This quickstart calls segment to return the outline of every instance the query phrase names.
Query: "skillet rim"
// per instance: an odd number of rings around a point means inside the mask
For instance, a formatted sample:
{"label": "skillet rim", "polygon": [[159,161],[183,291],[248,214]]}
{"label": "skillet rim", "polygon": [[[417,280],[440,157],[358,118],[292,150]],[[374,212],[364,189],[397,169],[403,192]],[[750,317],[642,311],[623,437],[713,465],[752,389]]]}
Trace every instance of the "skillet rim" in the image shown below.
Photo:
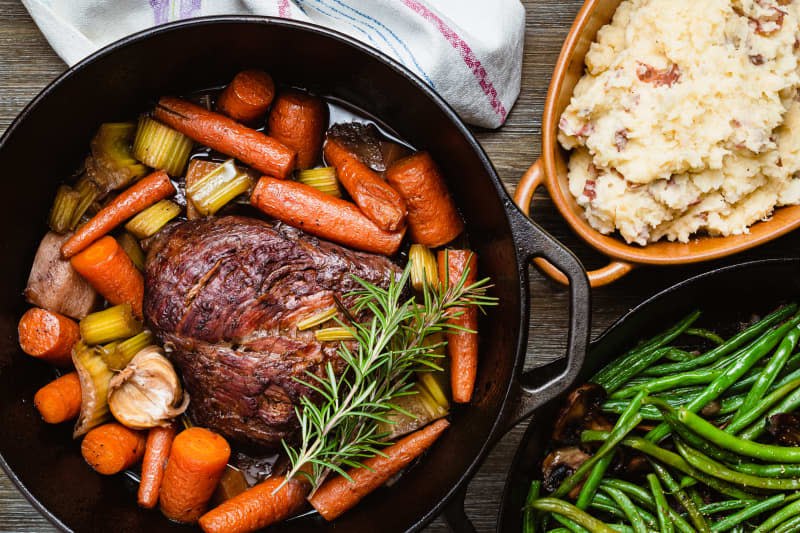
{"label": "skillet rim", "polygon": [[[410,533],[420,530],[445,511],[448,505],[457,501],[456,497],[467,488],[474,475],[505,430],[503,423],[522,365],[521,357],[526,353],[529,315],[529,291],[526,274],[527,264],[523,264],[518,243],[519,235],[514,232],[512,218],[516,206],[500,180],[496,170],[482,147],[466,125],[447,102],[408,68],[379,50],[335,30],[311,23],[276,17],[249,15],[214,15],[176,21],[144,29],[106,45],[67,69],[47,85],[21,110],[0,138],[0,151],[4,150],[8,141],[33,110],[63,83],[80,71],[122,48],[135,45],[156,35],[181,30],[186,27],[234,23],[283,26],[294,31],[311,32],[339,42],[373,58],[403,77],[441,110],[479,159],[502,205],[508,234],[512,240],[519,295],[517,340],[509,379],[501,396],[497,415],[477,452],[466,469],[462,471],[444,496],[429,510],[416,519],[406,531]],[[31,493],[9,465],[0,449],[0,466],[15,486],[34,507],[56,527],[67,533],[75,532],[51,512]]]}

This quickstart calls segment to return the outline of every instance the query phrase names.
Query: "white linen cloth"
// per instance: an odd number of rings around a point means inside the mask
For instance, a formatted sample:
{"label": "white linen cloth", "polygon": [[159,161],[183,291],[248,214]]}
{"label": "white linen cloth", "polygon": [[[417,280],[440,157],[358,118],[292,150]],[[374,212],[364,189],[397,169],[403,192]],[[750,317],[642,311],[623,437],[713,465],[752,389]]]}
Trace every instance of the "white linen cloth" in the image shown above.
{"label": "white linen cloth", "polygon": [[501,126],[519,94],[525,19],[524,7],[518,0],[21,0],[48,41],[62,59],[71,66],[105,45],[142,29],[176,20],[209,15],[232,14],[264,15],[307,21],[337,30],[376,48],[399,61],[426,82],[448,101],[466,122],[489,128]]}

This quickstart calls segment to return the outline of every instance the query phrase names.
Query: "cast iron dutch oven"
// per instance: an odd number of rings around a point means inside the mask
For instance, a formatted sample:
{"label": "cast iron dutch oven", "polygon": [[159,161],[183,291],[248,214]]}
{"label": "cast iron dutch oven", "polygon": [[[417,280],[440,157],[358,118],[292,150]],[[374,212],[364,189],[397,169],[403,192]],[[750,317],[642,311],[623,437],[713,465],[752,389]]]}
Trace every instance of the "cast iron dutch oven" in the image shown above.
{"label": "cast iron dutch oven", "polygon": [[[639,341],[661,332],[693,309],[700,309],[702,313],[697,325],[733,334],[731,324],[750,319],[753,313],[761,315],[773,310],[783,303],[800,301],[800,258],[785,258],[745,262],[709,271],[674,285],[648,299],[619,319],[597,339],[593,342],[575,385],[583,383],[614,358],[632,347]],[[522,533],[522,509],[531,480],[541,478],[541,461],[546,450],[556,416],[567,391],[563,393],[535,410],[509,470],[497,527],[497,532]]]}
{"label": "cast iron dutch oven", "polygon": [[[330,527],[350,532],[418,530],[443,510],[459,530],[471,527],[463,515],[463,489],[485,455],[504,430],[570,384],[581,366],[588,341],[589,287],[582,266],[575,257],[520,212],[505,191],[485,153],[448,105],[409,71],[387,57],[343,35],[308,24],[256,17],[216,17],[169,24],[134,35],[111,45],[75,66],[46,88],[19,116],[0,141],[0,167],[4,176],[4,205],[0,212],[3,251],[0,320],[4,345],[0,351],[0,450],[2,466],[27,498],[61,529],[76,531],[158,532],[185,528],[168,522],[157,512],[137,509],[134,483],[123,478],[97,476],[83,461],[68,424],[52,428],[41,421],[31,403],[35,391],[54,377],[50,369],[17,349],[16,322],[27,306],[21,295],[37,244],[46,230],[44,223],[56,184],[78,166],[97,127],[102,122],[131,119],[165,94],[180,94],[225,83],[242,68],[263,68],[279,80],[344,100],[383,120],[405,139],[431,152],[442,168],[465,219],[473,248],[479,254],[481,275],[491,276],[500,305],[490,311],[481,324],[481,360],[473,403],[453,411],[453,425],[417,466],[391,487],[380,489]],[[567,366],[553,373],[522,376],[528,325],[528,261],[537,256],[545,257],[569,276],[571,297]],[[322,520],[312,515],[271,528],[276,531],[320,531]]]}

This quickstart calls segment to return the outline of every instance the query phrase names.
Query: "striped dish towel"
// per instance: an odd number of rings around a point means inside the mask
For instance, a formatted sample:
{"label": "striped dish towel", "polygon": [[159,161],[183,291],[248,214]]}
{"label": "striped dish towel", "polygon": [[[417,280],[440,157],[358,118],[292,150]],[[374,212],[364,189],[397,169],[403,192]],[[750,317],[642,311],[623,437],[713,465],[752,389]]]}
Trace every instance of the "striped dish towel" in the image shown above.
{"label": "striped dish towel", "polygon": [[176,20],[208,15],[235,14],[265,15],[307,21],[335,29],[376,48],[399,61],[426,82],[448,101],[466,122],[489,128],[496,128],[503,124],[511,107],[519,94],[524,33],[524,8],[518,0],[22,0],[43,34],[61,58],[71,65],[105,45],[139,30]]}

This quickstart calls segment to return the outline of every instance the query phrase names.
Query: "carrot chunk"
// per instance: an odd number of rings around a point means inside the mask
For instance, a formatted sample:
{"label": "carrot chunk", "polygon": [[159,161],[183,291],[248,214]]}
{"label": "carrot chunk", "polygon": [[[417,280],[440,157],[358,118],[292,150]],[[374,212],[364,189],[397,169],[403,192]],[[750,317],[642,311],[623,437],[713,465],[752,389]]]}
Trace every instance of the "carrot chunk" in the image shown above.
{"label": "carrot chunk", "polygon": [[141,318],[144,292],[144,280],[142,274],[135,266],[127,254],[112,236],[105,236],[95,242],[87,248],[71,258],[71,264],[79,274],[89,281],[91,285],[113,305],[126,303],[130,304],[136,316]]}
{"label": "carrot chunk", "polygon": [[[458,403],[468,403],[471,398],[477,373],[478,351],[478,334],[464,331],[446,333],[447,347],[451,362],[451,386],[454,401]],[[438,252],[438,266],[440,281],[446,286],[459,281],[465,269],[469,268],[464,286],[472,285],[477,279],[477,256],[469,250],[457,250],[449,249]],[[452,314],[460,314],[449,319],[449,323],[477,332],[478,320],[477,307],[455,307],[451,309]]]}
{"label": "carrot chunk", "polygon": [[163,514],[172,520],[184,523],[194,523],[204,514],[207,505],[216,488],[228,461],[231,452],[229,444],[223,437],[209,430],[198,427],[192,427],[178,434],[173,442],[165,470],[160,493],[160,507]]}
{"label": "carrot chunk", "polygon": [[405,225],[406,209],[406,202],[398,193],[377,174],[366,165],[353,153],[334,139],[329,138],[325,144],[324,149],[326,161],[336,168],[338,178],[358,206],[365,215],[383,230],[388,231],[396,231]]}
{"label": "carrot chunk", "polygon": [[258,70],[246,70],[238,73],[218,98],[216,106],[218,111],[237,121],[244,123],[253,123],[265,114],[273,100],[275,93],[275,84],[268,73]]}
{"label": "carrot chunk", "polygon": [[143,433],[129,429],[118,423],[113,422],[96,427],[89,431],[84,438],[81,445],[81,451],[84,458],[89,465],[100,474],[111,475],[118,473],[136,464],[143,457],[146,439]]}
{"label": "carrot chunk", "polygon": [[66,366],[71,363],[71,350],[80,337],[80,331],[77,323],[71,319],[58,313],[39,308],[32,308],[22,316],[18,325],[18,333],[20,346],[25,353],[58,365]]}
{"label": "carrot chunk", "polygon": [[399,248],[405,231],[391,232],[383,231],[362,213],[354,204],[321,192],[314,188],[294,181],[280,180],[264,176],[260,179],[251,196],[251,205],[271,216],[314,235],[358,249],[392,256]]}
{"label": "carrot chunk", "polygon": [[388,479],[400,471],[436,441],[441,434],[450,424],[446,419],[440,419],[426,427],[403,438],[382,451],[385,456],[380,455],[367,459],[362,463],[368,468],[356,468],[346,471],[352,482],[340,475],[323,484],[309,500],[312,506],[327,520],[333,520],[354,506],[368,494],[385,483]]}
{"label": "carrot chunk", "polygon": [[40,413],[45,422],[52,424],[56,424],[71,420],[77,417],[80,411],[82,398],[80,382],[77,372],[71,372],[60,377],[41,388],[34,396],[34,405]]}
{"label": "carrot chunk", "polygon": [[305,499],[311,487],[305,480],[292,479],[276,493],[274,492],[284,480],[281,476],[266,480],[224,502],[201,517],[198,522],[205,533],[251,533],[292,516],[305,504]]}
{"label": "carrot chunk", "polygon": [[142,507],[150,509],[154,508],[158,502],[160,489],[163,479],[165,467],[177,430],[173,423],[166,427],[156,427],[149,430],[144,453],[140,483],[138,493],[138,504]]}
{"label": "carrot chunk", "polygon": [[77,230],[61,247],[62,256],[67,260],[139,212],[161,200],[177,193],[166,172],[159,170],[142,179],[121,193],[91,219]]}
{"label": "carrot chunk", "polygon": [[387,171],[386,178],[389,183],[406,201],[408,211],[407,220],[412,241],[434,248],[441,246],[451,241],[463,231],[463,223],[440,172],[430,155],[423,151],[395,162]]}
{"label": "carrot chunk", "polygon": [[160,99],[154,113],[154,117],[194,140],[213,149],[237,159],[263,173],[283,179],[287,177],[295,168],[296,152],[273,138],[253,129],[247,127],[221,114],[209,111],[204,108],[177,98],[165,97]]}
{"label": "carrot chunk", "polygon": [[327,109],[322,100],[314,96],[298,91],[290,90],[283,92],[276,98],[269,116],[269,132],[272,137],[297,152],[296,168],[303,170],[313,167],[319,159],[325,130]]}

